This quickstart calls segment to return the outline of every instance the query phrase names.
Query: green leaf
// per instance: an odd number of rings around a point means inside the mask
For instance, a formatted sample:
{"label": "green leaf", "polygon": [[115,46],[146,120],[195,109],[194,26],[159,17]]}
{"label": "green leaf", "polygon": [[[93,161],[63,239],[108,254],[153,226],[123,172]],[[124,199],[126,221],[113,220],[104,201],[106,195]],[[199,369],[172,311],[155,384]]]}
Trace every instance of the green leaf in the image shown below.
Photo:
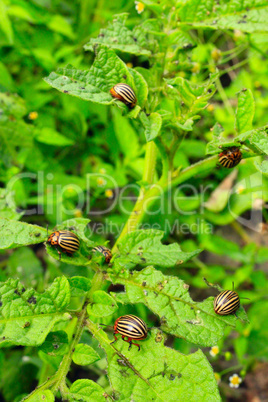
{"label": "green leaf", "polygon": [[[0,111],[3,112],[5,115],[9,116],[11,115],[17,118],[20,118],[26,115],[27,111],[25,103],[25,101],[20,97],[16,94],[4,93],[0,93]],[[2,117],[2,113],[0,115],[0,120]]]}
{"label": "green leaf", "polygon": [[183,402],[187,400],[192,401],[198,401],[215,402],[221,400],[212,368],[201,350],[189,355],[185,355],[164,345],[165,338],[162,332],[158,329],[154,329],[150,331],[147,339],[138,342],[141,347],[141,351],[137,352],[137,348],[134,344],[129,352],[127,343],[120,339],[113,345],[109,345],[109,341],[103,337],[100,345],[106,350],[108,363],[108,373],[112,388],[116,390],[117,399],[121,401],[138,401],[143,400],[146,394],[146,401],[162,402],[166,401]]}
{"label": "green leaf", "polygon": [[50,287],[45,292],[40,294],[32,289],[25,289],[21,283],[17,280],[9,279],[5,282],[0,282],[0,346],[6,346],[14,345],[35,346],[43,343],[47,335],[51,330],[56,322],[66,319],[63,314],[69,304],[70,298],[70,292],[68,280],[64,276],[56,278]]}
{"label": "green leaf", "polygon": [[142,27],[136,28],[132,31],[125,26],[128,15],[127,13],[114,15],[114,19],[112,23],[108,23],[108,27],[100,30],[100,33],[97,38],[91,38],[89,42],[84,46],[84,49],[94,51],[95,45],[106,45],[113,49],[137,55],[145,55],[150,56],[151,52],[148,47],[150,43],[146,37],[146,33]]}
{"label": "green leaf", "polygon": [[74,382],[71,387],[70,390],[71,395],[72,399],[73,402],[97,402],[95,401],[102,402],[106,402],[106,399],[104,395],[104,389],[94,381],[86,379],[82,379]]}
{"label": "green leaf", "polygon": [[60,331],[50,332],[47,336],[44,342],[40,347],[41,351],[52,356],[61,356],[65,355],[68,351],[68,336],[66,332],[61,330]]}
{"label": "green leaf", "polygon": [[75,36],[72,30],[72,25],[69,23],[67,21],[63,16],[58,14],[59,15],[53,15],[50,20],[48,24],[47,23],[48,28],[65,36],[71,39],[73,39],[76,37]]}
{"label": "green leaf", "polygon": [[222,2],[216,5],[214,1],[198,0],[189,0],[180,8],[179,13],[181,21],[190,25],[194,28],[202,27],[206,27],[217,30],[233,29],[251,33],[256,32],[268,32],[268,28],[266,23],[268,15],[268,11],[267,2],[264,0],[250,0],[247,2],[238,2],[236,1]]}
{"label": "green leaf", "polygon": [[179,11],[179,16],[180,20],[184,22],[201,21],[205,20],[212,10],[214,5],[214,0],[189,0],[183,4]]}
{"label": "green leaf", "polygon": [[196,44],[194,40],[188,32],[185,32],[181,30],[181,27],[180,30],[174,31],[173,33],[169,33],[168,38],[170,45],[177,50],[188,49],[189,49],[195,46]]}
{"label": "green leaf", "polygon": [[17,154],[19,149],[24,151],[28,148],[32,148],[34,135],[34,126],[26,123],[21,119],[26,113],[25,101],[17,95],[12,95],[8,93],[0,93],[0,133],[1,151],[3,162],[4,160],[3,155],[8,158],[12,157],[13,159],[18,158]]}
{"label": "green leaf", "polygon": [[19,247],[27,245],[40,243],[47,239],[47,231],[43,228],[36,225],[33,225],[23,222],[14,221],[6,219],[0,218],[0,226],[1,234],[0,249],[7,249]]}
{"label": "green leaf", "polygon": [[43,270],[40,259],[36,255],[33,250],[28,247],[24,247],[14,250],[9,259],[7,267],[8,275],[13,278],[18,278],[26,286],[33,286],[42,283],[43,275]]}
{"label": "green leaf", "polygon": [[[208,100],[212,97],[216,90],[215,81],[218,77],[218,73],[213,73],[215,74],[211,74],[210,79],[201,85],[195,84],[181,77],[177,77],[173,79],[166,79],[168,86],[168,90],[171,91],[172,96],[179,98],[183,103],[183,107],[178,106],[181,114],[179,123],[183,123],[191,118],[196,119],[200,117],[197,114],[207,106]],[[174,122],[175,124],[178,122],[176,118]]]}
{"label": "green leaf", "polygon": [[60,134],[55,130],[46,126],[39,131],[36,132],[35,138],[37,141],[45,144],[57,146],[69,146],[74,144],[74,141]]}
{"label": "green leaf", "polygon": [[11,74],[10,73],[8,66],[7,67],[4,63],[0,62],[0,86],[5,89],[3,90],[11,91],[9,92],[15,91],[15,86],[13,78]]}
{"label": "green leaf", "polygon": [[1,218],[16,220],[20,219],[23,214],[24,213],[18,213],[16,210],[16,206],[14,202],[14,195],[6,189],[1,188],[0,191],[0,212]]}
{"label": "green leaf", "polygon": [[84,293],[89,291],[91,286],[91,280],[88,278],[83,277],[79,276],[73,276],[72,278],[68,278],[68,279],[71,289],[72,296],[78,296]]}
{"label": "green leaf", "polygon": [[[148,86],[146,81],[142,74],[137,70],[128,68],[128,70],[132,76],[134,84],[134,88],[136,88],[136,93],[139,105],[142,107],[147,99],[148,95]],[[136,109],[137,111],[137,106],[129,113],[129,117],[133,116],[132,115],[136,117],[135,114]]]}
{"label": "green leaf", "polygon": [[240,134],[241,133],[248,131],[252,129],[252,122],[254,117],[255,109],[255,104],[253,96],[252,91],[248,89],[240,92],[238,99],[238,106],[236,114],[236,128]]}
{"label": "green leaf", "polygon": [[258,170],[266,176],[268,176],[268,160],[264,160],[260,163],[259,164],[256,160],[255,163],[255,165]]}
{"label": "green leaf", "polygon": [[85,365],[89,365],[99,360],[100,360],[100,356],[98,354],[93,348],[86,344],[85,344],[80,343],[75,346],[75,350],[72,356],[72,358],[75,364],[84,366]]}
{"label": "green leaf", "polygon": [[32,396],[27,397],[27,402],[54,402],[55,400],[53,393],[49,390],[47,390],[41,391],[43,390],[35,392],[34,393]]}
{"label": "green leaf", "polygon": [[155,139],[160,133],[161,128],[162,124],[162,117],[157,113],[151,113],[148,117],[143,111],[140,116],[142,122],[145,128],[145,133],[146,141],[149,142]]}
{"label": "green leaf", "polygon": [[[214,346],[223,337],[225,329],[227,325],[234,327],[237,319],[234,315],[220,316],[215,313],[213,307],[213,299],[211,296],[202,302],[194,302],[191,298],[188,291],[189,286],[177,277],[165,276],[159,271],[150,266],[140,271],[125,272],[116,276],[111,276],[114,283],[120,284],[124,285],[130,303],[144,303],[152,312],[160,317],[161,326],[164,331],[199,345],[206,346]],[[244,311],[241,306],[237,313],[239,318],[246,320],[246,316]]]}
{"label": "green leaf", "polygon": [[118,245],[119,255],[115,260],[116,265],[121,266],[126,262],[129,264],[129,268],[138,264],[142,265],[147,264],[147,265],[152,264],[162,267],[171,267],[182,263],[199,254],[201,250],[197,250],[193,252],[189,253],[182,252],[180,246],[176,243],[165,246],[160,242],[164,235],[164,232],[158,230],[150,229],[148,230],[139,230],[131,232],[124,237]]}
{"label": "green leaf", "polygon": [[117,304],[114,298],[109,295],[104,291],[100,290],[96,291],[95,291],[93,295],[92,302],[88,305],[87,310],[88,314],[91,315],[95,316],[100,317],[108,316],[112,314],[118,309]]}
{"label": "green leaf", "polygon": [[13,44],[14,38],[14,36],[12,26],[9,18],[8,15],[5,2],[2,0],[0,0],[0,16],[1,14],[0,23],[0,27],[1,29],[4,33],[10,45]]}
{"label": "green leaf", "polygon": [[0,111],[2,112],[0,116],[0,120],[2,117],[2,113],[3,113],[7,116],[11,115],[17,118],[18,118],[22,117],[26,115],[27,111],[25,103],[25,102],[26,101],[16,94],[13,94],[1,92],[0,95]]}
{"label": "green leaf", "polygon": [[213,139],[207,144],[206,153],[209,154],[214,154],[219,153],[219,147],[227,147],[236,146],[240,147],[244,141],[245,145],[250,147],[254,152],[263,154],[264,155],[268,155],[267,136],[267,129],[268,131],[267,125],[258,129],[254,129],[241,134],[232,139],[229,139],[214,133]]}
{"label": "green leaf", "polygon": [[174,126],[179,128],[184,131],[191,131],[193,130],[193,126],[194,122],[192,119],[188,119],[182,124],[181,124],[177,122],[175,122],[175,125],[171,120],[171,123],[167,122],[166,126]]}
{"label": "green leaf", "polygon": [[[114,85],[120,82],[125,82],[132,87],[137,97],[138,105],[142,108],[144,101],[144,94],[146,83],[142,76],[136,72],[134,80],[131,72],[122,60],[115,54],[113,50],[104,46],[100,46],[94,62],[90,69],[86,71],[78,70],[70,65],[65,68],[57,70],[57,72],[53,72],[44,80],[49,84],[60,91],[80,98],[89,101],[105,105],[109,105],[115,103],[121,108],[128,110],[126,106],[112,98],[109,92]],[[134,110],[139,109],[137,105],[130,113],[135,113]]]}
{"label": "green leaf", "polygon": [[267,133],[268,129],[266,128],[267,129],[262,130],[264,129],[253,130],[253,134],[252,134],[251,138],[249,138],[250,143],[256,147],[258,151],[267,155],[268,155],[268,135]]}
{"label": "green leaf", "polygon": [[[136,159],[140,153],[140,146],[138,136],[136,132],[128,119],[124,116],[122,116],[120,112],[116,109],[112,110],[113,120],[113,124],[115,135],[119,144],[121,151],[125,155],[127,159],[126,164],[129,159]],[[128,145],[131,144],[131,146]]]}

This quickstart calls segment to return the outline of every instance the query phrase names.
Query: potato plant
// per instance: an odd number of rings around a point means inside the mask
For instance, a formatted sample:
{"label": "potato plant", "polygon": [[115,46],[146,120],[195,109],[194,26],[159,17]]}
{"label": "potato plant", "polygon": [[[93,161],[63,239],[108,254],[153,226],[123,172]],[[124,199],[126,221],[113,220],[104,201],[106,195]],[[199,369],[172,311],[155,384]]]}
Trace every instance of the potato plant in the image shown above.
{"label": "potato plant", "polygon": [[[120,1],[115,6],[88,0],[78,5],[68,1],[44,5],[40,2],[1,2],[0,123],[1,154],[0,171],[0,229],[0,398],[6,401],[207,401],[218,401],[231,398],[225,375],[239,372],[240,380],[229,379],[234,389],[253,370],[254,362],[268,359],[265,349],[267,305],[267,281],[262,267],[268,260],[267,239],[263,241],[251,233],[267,232],[268,167],[267,106],[267,24],[268,8],[266,2],[144,0],[136,4],[139,16],[132,1]],[[113,344],[113,326],[117,317],[131,313],[143,319],[149,327],[148,336],[131,347],[119,337]],[[241,298],[250,297],[241,304],[251,304],[247,314],[241,305],[235,314],[221,315],[214,313],[213,298],[224,289],[232,289],[232,281]],[[71,255],[47,243],[48,235],[54,231],[69,230],[78,236],[81,247]],[[111,95],[110,91],[117,83],[125,83],[133,89],[138,101],[133,109]],[[219,164],[219,152],[236,146],[243,153],[241,162],[229,170]],[[111,249],[112,259],[107,263],[103,254],[94,249],[100,245]]]}

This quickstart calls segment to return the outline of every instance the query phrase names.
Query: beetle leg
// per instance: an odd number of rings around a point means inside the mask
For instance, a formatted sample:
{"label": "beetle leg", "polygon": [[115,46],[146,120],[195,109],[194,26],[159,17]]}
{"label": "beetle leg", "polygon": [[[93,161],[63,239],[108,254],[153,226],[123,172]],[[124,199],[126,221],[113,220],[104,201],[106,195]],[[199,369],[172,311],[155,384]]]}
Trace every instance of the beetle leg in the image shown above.
{"label": "beetle leg", "polygon": [[115,339],[113,339],[115,340],[110,343],[111,344],[112,344],[118,340],[117,336],[116,338],[116,333],[113,334]]}
{"label": "beetle leg", "polygon": [[138,351],[140,351],[140,345],[136,343],[134,343],[132,342],[132,338],[128,338],[127,340],[124,340],[129,343],[129,347],[128,350],[130,350],[132,345],[136,345],[138,347]]}
{"label": "beetle leg", "polygon": [[57,247],[57,251],[59,255],[59,260],[61,260],[61,253]]}

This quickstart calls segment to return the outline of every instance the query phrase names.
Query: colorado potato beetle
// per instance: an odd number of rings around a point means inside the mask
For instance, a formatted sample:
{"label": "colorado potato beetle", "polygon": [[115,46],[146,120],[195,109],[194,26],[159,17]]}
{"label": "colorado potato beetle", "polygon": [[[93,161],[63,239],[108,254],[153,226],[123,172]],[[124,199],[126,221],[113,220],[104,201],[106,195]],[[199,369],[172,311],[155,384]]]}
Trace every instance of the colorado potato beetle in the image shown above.
{"label": "colorado potato beetle", "polygon": [[98,251],[99,252],[105,256],[105,262],[108,264],[110,261],[112,257],[112,253],[111,252],[107,247],[101,246],[97,246],[92,249],[93,253],[94,252]]}
{"label": "colorado potato beetle", "polygon": [[225,290],[215,297],[214,302],[214,310],[216,314],[223,315],[234,314],[239,307],[240,305],[240,299],[238,294],[234,291],[229,290]]}
{"label": "colorado potato beetle", "polygon": [[[113,343],[119,339],[115,335],[118,334],[122,335],[123,341],[128,342],[129,346],[128,350],[130,350],[132,344],[137,346],[140,351],[140,345],[136,343],[132,342],[132,340],[141,340],[146,338],[148,333],[148,329],[146,324],[143,320],[136,316],[132,315],[126,315],[120,317],[116,320],[113,328],[114,330],[114,336],[115,340],[110,343]],[[123,338],[127,337],[127,339]]]}
{"label": "colorado potato beetle", "polygon": [[121,101],[126,104],[129,108],[134,108],[137,102],[137,99],[135,94],[133,90],[128,84],[122,83],[118,83],[110,90],[111,96]]}
{"label": "colorado potato beetle", "polygon": [[60,260],[61,258],[61,251],[65,253],[70,256],[76,251],[78,250],[80,246],[80,242],[78,236],[75,234],[69,231],[65,230],[60,230],[52,233],[48,238],[47,243],[56,248],[59,255]]}
{"label": "colorado potato beetle", "polygon": [[223,150],[219,155],[218,160],[219,164],[226,168],[232,168],[238,165],[242,158],[242,154],[239,147],[234,147],[236,146]]}

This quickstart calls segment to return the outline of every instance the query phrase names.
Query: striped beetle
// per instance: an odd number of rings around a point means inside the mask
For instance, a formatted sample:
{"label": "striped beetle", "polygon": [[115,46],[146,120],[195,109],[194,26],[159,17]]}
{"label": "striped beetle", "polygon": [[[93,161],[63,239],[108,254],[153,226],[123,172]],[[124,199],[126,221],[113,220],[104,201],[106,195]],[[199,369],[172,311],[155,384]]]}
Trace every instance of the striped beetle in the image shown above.
{"label": "striped beetle", "polygon": [[[123,341],[128,342],[129,346],[128,350],[130,350],[132,344],[137,346],[140,351],[140,345],[131,341],[134,340],[141,340],[146,338],[148,333],[148,329],[146,324],[143,320],[136,316],[132,315],[126,315],[120,317],[116,320],[113,328],[114,330],[114,336],[115,340],[110,343],[113,343],[119,339],[115,335],[118,334],[122,335]],[[123,338],[127,337],[127,339]]]}
{"label": "striped beetle", "polygon": [[[222,291],[219,295],[215,297],[214,302],[214,310],[216,314],[222,315],[235,314],[236,310],[240,307],[240,298],[238,294],[234,291],[234,282],[232,283],[233,287],[233,291],[229,290]],[[250,300],[251,299],[245,298],[242,299],[246,299]]]}
{"label": "striped beetle", "polygon": [[61,254],[60,250],[70,256],[76,251],[78,250],[80,246],[80,242],[78,236],[75,234],[69,231],[65,230],[60,230],[52,233],[48,238],[47,243],[56,248],[59,255],[59,259],[61,259]]}
{"label": "striped beetle", "polygon": [[93,248],[92,251],[95,252],[97,251],[105,256],[105,262],[108,264],[110,261],[112,257],[112,253],[111,252],[107,247],[101,246],[97,246]]}
{"label": "striped beetle", "polygon": [[223,315],[233,314],[239,308],[240,304],[240,299],[238,295],[235,291],[227,290],[225,290],[215,297],[214,302],[214,310],[216,314]]}
{"label": "striped beetle", "polygon": [[137,99],[135,94],[133,90],[128,84],[122,83],[117,83],[110,91],[112,97],[116,98],[124,103],[130,108],[134,108],[137,102]]}
{"label": "striped beetle", "polygon": [[238,165],[242,158],[242,154],[239,147],[235,147],[235,146],[224,150],[220,153],[218,157],[218,161],[220,164],[221,165],[226,168],[232,168]]}

